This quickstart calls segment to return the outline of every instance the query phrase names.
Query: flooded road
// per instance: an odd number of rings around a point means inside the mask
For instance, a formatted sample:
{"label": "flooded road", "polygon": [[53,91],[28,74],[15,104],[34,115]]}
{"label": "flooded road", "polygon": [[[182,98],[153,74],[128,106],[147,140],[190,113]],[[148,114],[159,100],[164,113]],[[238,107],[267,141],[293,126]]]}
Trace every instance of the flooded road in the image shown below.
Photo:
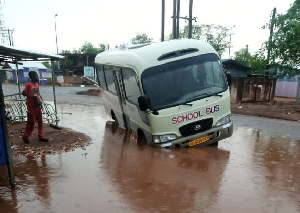
{"label": "flooded road", "polygon": [[[163,149],[144,146],[126,131],[114,128],[102,107],[74,105],[65,104],[59,106],[58,111],[71,114],[61,114],[61,125],[85,133],[93,138],[93,144],[84,149],[77,149],[73,152],[56,155],[48,155],[36,159],[28,157],[13,157],[16,185],[16,191],[10,191],[6,177],[6,167],[0,167],[0,212],[151,212],[279,212],[300,212],[300,145],[298,133],[292,129],[300,129],[299,124],[287,123],[282,121],[264,120],[265,124],[254,128],[250,126],[251,117],[234,116],[235,127],[233,136],[219,143],[219,147],[203,147],[172,149]],[[291,126],[289,134],[281,134],[279,129],[275,129],[276,125]]]}

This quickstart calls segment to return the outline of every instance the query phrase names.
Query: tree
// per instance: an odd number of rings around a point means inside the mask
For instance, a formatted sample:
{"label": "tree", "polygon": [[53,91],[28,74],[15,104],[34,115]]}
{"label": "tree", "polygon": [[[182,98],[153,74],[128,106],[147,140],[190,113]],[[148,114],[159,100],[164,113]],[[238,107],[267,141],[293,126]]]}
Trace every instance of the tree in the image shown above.
{"label": "tree", "polygon": [[266,50],[264,49],[266,48],[261,48],[250,57],[250,60],[251,72],[255,72],[260,74],[263,75],[267,65],[267,59],[265,55]]}
{"label": "tree", "polygon": [[247,52],[246,48],[243,48],[235,52],[234,56],[234,60],[238,62],[247,66],[251,67],[251,72],[259,73],[259,74],[263,75],[267,64],[267,60],[265,54],[266,50],[263,47],[260,49],[252,55],[248,52]]}
{"label": "tree", "polygon": [[78,49],[74,48],[73,49],[72,51],[68,50],[62,50],[60,54],[93,54],[97,54],[109,49],[109,45],[107,44],[101,43],[97,46],[99,47],[92,46],[94,45],[90,42],[87,42],[87,41],[79,48]]}
{"label": "tree", "polygon": [[152,43],[153,41],[154,40],[147,35],[148,34],[142,33],[141,34],[137,34],[134,38],[131,39],[131,43],[134,44],[141,44]]}
{"label": "tree", "polygon": [[60,54],[70,54],[72,52],[69,50],[61,50]]}
{"label": "tree", "polygon": [[247,50],[246,48],[243,48],[239,50],[234,53],[234,60],[238,62],[247,66],[251,66],[251,64],[250,64],[252,56],[251,55]]}
{"label": "tree", "polygon": [[[300,65],[300,0],[295,0],[289,9],[286,14],[278,14],[274,20],[274,32],[272,35],[272,39],[268,42],[267,49],[270,50],[270,62],[278,64],[285,67],[285,74],[291,74],[292,71],[294,75],[298,72],[294,72],[294,68],[299,67]],[[262,27],[266,29],[266,26]],[[272,23],[272,19],[270,22]]]}
{"label": "tree", "polygon": [[[220,57],[221,57],[226,50],[228,47],[229,49],[230,42],[226,40],[230,36],[229,28],[219,25],[206,25],[202,24],[204,25],[193,25],[192,28],[192,38],[200,40],[201,39],[205,40],[213,46],[215,50],[219,53]],[[188,38],[188,25],[186,25],[182,30],[181,28],[179,33],[180,38]],[[171,35],[170,34],[169,39]]]}
{"label": "tree", "polygon": [[99,51],[98,53],[99,49],[95,47],[90,43],[92,42],[88,42],[86,41],[83,45],[83,46],[79,48],[79,52],[82,54],[95,54],[99,53]]}
{"label": "tree", "polygon": [[42,64],[47,68],[51,68],[51,65],[49,61],[42,62]]}

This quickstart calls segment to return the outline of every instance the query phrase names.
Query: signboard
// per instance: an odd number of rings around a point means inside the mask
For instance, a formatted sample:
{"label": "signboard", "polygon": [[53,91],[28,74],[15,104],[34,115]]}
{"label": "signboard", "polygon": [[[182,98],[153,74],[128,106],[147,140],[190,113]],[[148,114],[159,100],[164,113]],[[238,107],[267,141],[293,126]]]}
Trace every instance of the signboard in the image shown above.
{"label": "signboard", "polygon": [[50,72],[42,72],[42,77],[45,78],[52,78],[52,73]]}
{"label": "signboard", "polygon": [[57,76],[57,82],[60,83],[64,83],[64,76]]}
{"label": "signboard", "polygon": [[94,67],[88,66],[84,66],[84,76],[90,77],[94,77]]}

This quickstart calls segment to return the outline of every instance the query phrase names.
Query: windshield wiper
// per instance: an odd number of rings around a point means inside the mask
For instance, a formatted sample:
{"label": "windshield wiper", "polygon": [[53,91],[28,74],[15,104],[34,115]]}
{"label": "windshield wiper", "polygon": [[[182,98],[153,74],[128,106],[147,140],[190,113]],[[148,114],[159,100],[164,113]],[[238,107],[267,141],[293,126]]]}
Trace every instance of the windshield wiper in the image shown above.
{"label": "windshield wiper", "polygon": [[179,101],[168,103],[169,104],[160,105],[155,107],[155,110],[163,108],[172,107],[178,106],[181,105],[193,106],[193,104],[187,103],[185,102],[186,100],[183,102],[177,102]]}
{"label": "windshield wiper", "polygon": [[209,97],[213,96],[222,97],[223,95],[215,93],[202,93],[202,94],[194,96],[195,97],[187,98],[186,101],[196,99],[194,98],[203,97],[201,96]]}

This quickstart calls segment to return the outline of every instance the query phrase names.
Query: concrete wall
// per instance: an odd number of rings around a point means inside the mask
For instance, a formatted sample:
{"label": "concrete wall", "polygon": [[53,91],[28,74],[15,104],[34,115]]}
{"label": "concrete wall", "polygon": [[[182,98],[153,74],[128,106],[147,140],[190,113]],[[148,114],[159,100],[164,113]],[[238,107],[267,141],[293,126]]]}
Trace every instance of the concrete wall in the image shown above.
{"label": "concrete wall", "polygon": [[64,82],[70,84],[74,84],[81,85],[82,83],[82,79],[81,77],[83,76],[75,76],[77,77],[69,76],[64,76]]}

